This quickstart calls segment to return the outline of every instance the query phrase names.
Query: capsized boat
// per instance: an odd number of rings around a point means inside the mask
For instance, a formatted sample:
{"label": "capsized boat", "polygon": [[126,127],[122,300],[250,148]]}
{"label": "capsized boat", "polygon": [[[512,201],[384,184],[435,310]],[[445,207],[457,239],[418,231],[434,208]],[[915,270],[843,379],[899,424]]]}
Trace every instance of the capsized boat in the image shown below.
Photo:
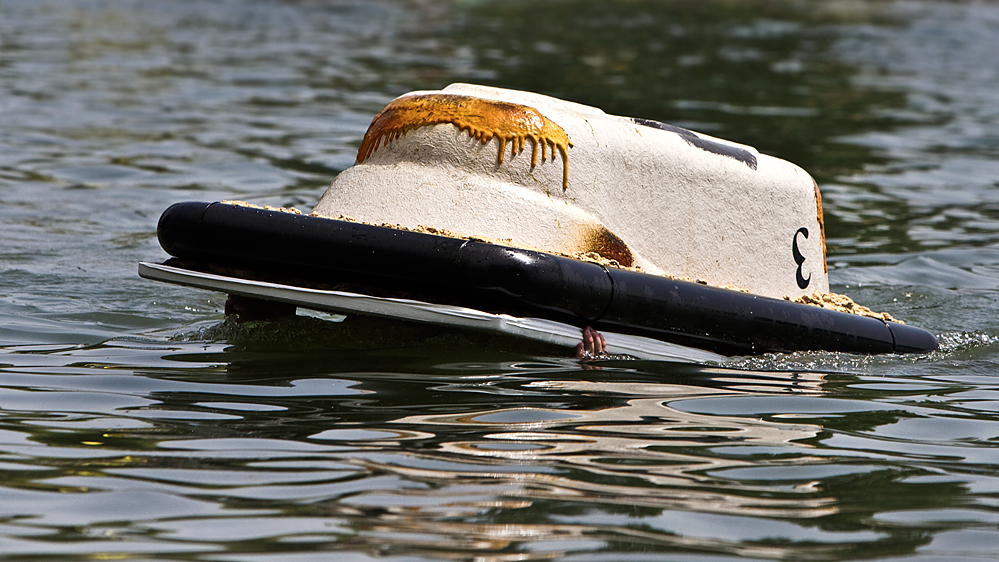
{"label": "capsized boat", "polygon": [[144,277],[309,308],[487,330],[569,346],[579,342],[579,329],[589,324],[605,335],[610,353],[694,361],[714,360],[727,355],[816,350],[862,353],[923,353],[937,348],[933,334],[845,301],[860,315],[797,302],[830,302],[821,196],[814,180],[803,169],[745,146],[651,120],[608,115],[598,109],[532,93],[455,83],[441,91],[412,92],[395,99],[375,116],[359,147],[356,164],[337,176],[310,214],[233,202],[184,202],[169,207],[160,218],[157,237],[171,259],[164,264],[142,263],[138,272]]}

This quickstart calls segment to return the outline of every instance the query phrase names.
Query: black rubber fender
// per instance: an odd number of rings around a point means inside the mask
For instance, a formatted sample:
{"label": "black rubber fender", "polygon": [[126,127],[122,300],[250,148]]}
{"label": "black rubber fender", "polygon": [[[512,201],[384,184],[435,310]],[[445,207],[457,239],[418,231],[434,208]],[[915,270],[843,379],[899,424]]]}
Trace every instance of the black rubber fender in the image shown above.
{"label": "black rubber fender", "polygon": [[346,281],[390,291],[417,291],[428,300],[520,315],[530,315],[608,331],[646,336],[730,355],[815,350],[870,354],[885,353],[924,353],[937,349],[936,337],[920,328],[734,291],[570,259],[532,250],[258,208],[219,203],[189,202],[174,204],[161,215],[157,230],[159,242],[167,253],[182,260],[252,270],[267,275],[329,281]]}

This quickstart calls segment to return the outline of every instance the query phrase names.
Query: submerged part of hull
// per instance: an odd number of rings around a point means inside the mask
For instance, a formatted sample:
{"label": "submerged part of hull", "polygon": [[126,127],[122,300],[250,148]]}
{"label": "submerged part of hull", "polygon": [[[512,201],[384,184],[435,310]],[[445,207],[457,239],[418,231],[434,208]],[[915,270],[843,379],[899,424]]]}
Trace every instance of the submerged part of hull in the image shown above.
{"label": "submerged part of hull", "polygon": [[[407,299],[377,297],[343,291],[321,290],[213,274],[166,265],[142,262],[138,269],[140,276],[154,280],[222,292],[328,312],[369,316],[397,321],[436,325],[449,328],[467,329],[509,336],[574,349],[580,341],[580,332],[577,327],[545,319],[512,317],[504,314],[493,314],[469,308],[429,303]],[[600,334],[605,336],[608,354],[663,361],[701,363],[723,363],[727,357],[710,352],[639,336],[604,331]]]}
{"label": "submerged part of hull", "polygon": [[161,217],[157,231],[162,248],[192,269],[227,270],[295,285],[350,288],[359,293],[410,296],[426,302],[457,305],[485,311],[548,319],[576,326],[590,325],[599,330],[636,335],[730,355],[783,351],[818,350],[858,353],[903,353],[932,351],[938,346],[933,335],[919,328],[688,282],[559,257],[547,253],[421,233],[219,203],[190,202],[173,205]]}

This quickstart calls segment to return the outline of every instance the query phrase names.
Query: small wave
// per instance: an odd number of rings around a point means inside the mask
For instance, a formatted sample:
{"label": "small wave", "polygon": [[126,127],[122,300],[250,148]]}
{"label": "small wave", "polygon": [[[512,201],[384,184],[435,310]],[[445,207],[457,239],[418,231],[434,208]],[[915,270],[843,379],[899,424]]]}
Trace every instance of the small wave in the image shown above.
{"label": "small wave", "polygon": [[798,372],[847,373],[859,373],[867,371],[873,366],[896,361],[903,356],[889,355],[863,355],[829,352],[795,352],[793,353],[769,353],[757,356],[748,356],[735,358],[725,366],[733,369],[772,372],[794,371]]}
{"label": "small wave", "polygon": [[926,354],[904,354],[857,355],[844,353],[820,352],[771,353],[756,356],[736,357],[724,366],[736,369],[760,371],[805,371],[835,373],[866,373],[872,370],[923,363],[932,363],[950,359],[955,355],[988,348],[999,345],[999,338],[984,331],[973,331],[969,332],[951,332],[937,335],[939,350]]}
{"label": "small wave", "polygon": [[990,334],[982,331],[972,331],[970,332],[953,332],[941,334],[937,336],[939,346],[939,350],[935,353],[948,355],[977,349],[992,346],[999,344],[999,337]]}

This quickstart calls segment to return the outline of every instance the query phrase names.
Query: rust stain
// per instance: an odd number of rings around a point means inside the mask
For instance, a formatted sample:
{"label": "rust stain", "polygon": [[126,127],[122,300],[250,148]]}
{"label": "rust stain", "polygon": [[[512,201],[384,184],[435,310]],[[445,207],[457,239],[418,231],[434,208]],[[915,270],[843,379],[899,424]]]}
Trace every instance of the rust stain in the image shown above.
{"label": "rust stain", "polygon": [[361,163],[372,155],[380,145],[386,145],[415,128],[450,123],[485,145],[495,137],[499,145],[497,163],[502,164],[507,143],[511,143],[511,158],[523,152],[527,139],[533,142],[531,169],[537,165],[539,146],[541,151],[541,162],[545,161],[550,149],[551,161],[555,160],[556,150],[561,154],[563,162],[563,190],[568,188],[568,160],[567,149],[573,146],[564,130],[557,124],[544,117],[537,109],[524,105],[488,100],[469,96],[437,93],[408,96],[392,101],[373,119],[358,150],[357,163]]}
{"label": "rust stain", "polygon": [[828,275],[826,238],[824,224],[824,217],[821,194],[817,182],[813,179],[814,190],[816,199],[817,211],[817,218],[820,230],[821,237],[820,239],[822,247],[823,257],[823,265],[825,273]]}
{"label": "rust stain", "polygon": [[581,253],[593,252],[604,258],[616,261],[618,265],[629,268],[634,266],[634,256],[630,248],[625,241],[602,225],[598,224],[587,228],[582,236],[582,244]]}

